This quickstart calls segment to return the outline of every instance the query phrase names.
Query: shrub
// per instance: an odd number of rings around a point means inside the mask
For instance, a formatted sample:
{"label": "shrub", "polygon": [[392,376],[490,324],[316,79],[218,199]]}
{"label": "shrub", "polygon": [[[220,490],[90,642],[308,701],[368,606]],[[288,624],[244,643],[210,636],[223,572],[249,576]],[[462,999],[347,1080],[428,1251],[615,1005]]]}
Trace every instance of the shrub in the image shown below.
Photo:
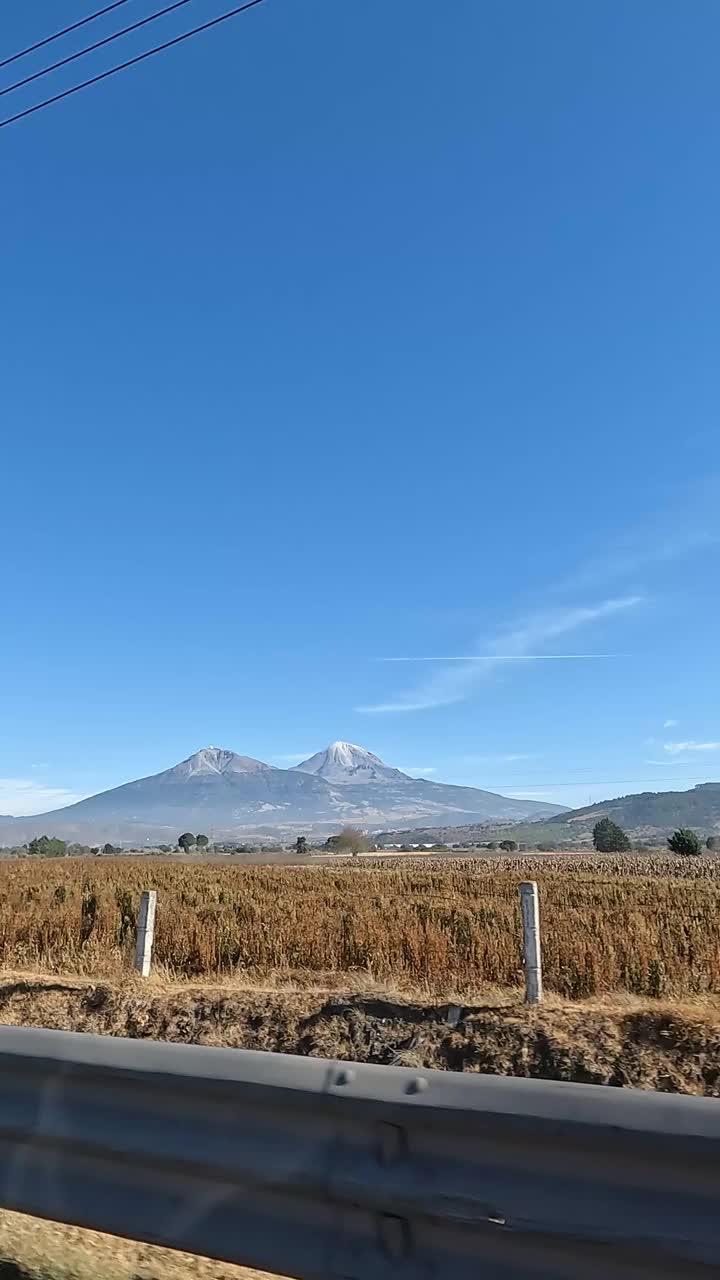
{"label": "shrub", "polygon": [[63,856],[66,852],[66,843],[58,838],[45,835],[35,838],[30,841],[28,845],[28,854],[43,857],[58,857]]}
{"label": "shrub", "polygon": [[369,841],[361,830],[347,825],[334,840],[334,847],[340,851],[356,853],[367,850],[369,846]]}
{"label": "shrub", "polygon": [[696,833],[692,830],[688,828],[678,828],[667,841],[669,849],[678,856],[696,856],[701,854],[702,850],[700,841]]}

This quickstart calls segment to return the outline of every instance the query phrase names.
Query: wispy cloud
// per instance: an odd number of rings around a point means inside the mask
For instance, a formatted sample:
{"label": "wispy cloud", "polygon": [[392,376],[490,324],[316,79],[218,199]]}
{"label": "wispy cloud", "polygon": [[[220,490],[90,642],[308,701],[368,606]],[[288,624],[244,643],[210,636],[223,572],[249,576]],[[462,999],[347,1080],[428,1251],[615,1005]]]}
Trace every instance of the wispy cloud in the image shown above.
{"label": "wispy cloud", "polygon": [[693,752],[716,751],[720,751],[720,742],[716,741],[703,742],[693,741],[686,741],[682,742],[669,742],[664,744],[664,750],[670,754],[675,755],[686,752]]}
{"label": "wispy cloud", "polygon": [[67,789],[47,786],[32,779],[12,778],[0,778],[0,814],[12,816],[29,816],[73,804],[85,797]]}
{"label": "wispy cloud", "polygon": [[462,700],[462,694],[458,697],[447,697],[440,700],[428,700],[430,695],[425,695],[418,701],[405,700],[366,705],[359,705],[354,708],[356,712],[369,714],[376,713],[411,712],[425,710],[429,708]]}
{"label": "wispy cloud", "polygon": [[397,767],[399,767],[401,772],[411,775],[417,775],[423,777],[437,772],[436,767],[430,766],[408,766],[402,765]]}
{"label": "wispy cloud", "polygon": [[545,656],[535,653],[543,644],[580,627],[588,625],[639,605],[643,597],[634,595],[609,599],[590,605],[568,607],[530,616],[521,623],[502,632],[486,653],[451,661],[447,668],[436,673],[407,693],[383,702],[356,707],[356,711],[370,714],[412,712],[448,705],[465,700],[479,683],[505,663],[522,659],[528,662],[540,661]]}
{"label": "wispy cloud", "polygon": [[590,653],[576,653],[572,654],[491,654],[477,655],[473,654],[457,655],[415,656],[398,656],[381,658],[376,661],[402,663],[461,662],[535,661],[553,660],[618,658],[626,655],[611,653],[594,654]]}
{"label": "wispy cloud", "polygon": [[663,724],[663,728],[667,729],[672,728],[677,726],[679,722],[677,719],[670,718],[665,720]]}
{"label": "wispy cloud", "polygon": [[[659,517],[653,523],[655,527],[619,540],[602,556],[589,561],[559,585],[560,589],[575,591],[605,582],[631,577],[652,566],[675,561],[717,545],[720,540],[717,528],[703,527],[668,534],[662,527]],[[663,513],[662,522],[667,524],[667,513]]]}
{"label": "wispy cloud", "polygon": [[316,752],[313,751],[306,751],[302,752],[296,752],[281,754],[275,754],[268,758],[279,764],[296,764],[308,759]]}

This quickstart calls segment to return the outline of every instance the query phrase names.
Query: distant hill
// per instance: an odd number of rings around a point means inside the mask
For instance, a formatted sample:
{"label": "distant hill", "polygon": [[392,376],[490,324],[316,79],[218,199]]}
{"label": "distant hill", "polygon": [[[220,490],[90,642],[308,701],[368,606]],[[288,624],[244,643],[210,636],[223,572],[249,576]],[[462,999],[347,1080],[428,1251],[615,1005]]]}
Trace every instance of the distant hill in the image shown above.
{"label": "distant hill", "polygon": [[348,823],[373,831],[396,822],[409,827],[433,821],[510,820],[557,812],[554,805],[505,797],[489,791],[414,778],[384,764],[377,756],[350,743],[335,742],[294,769],[281,769],[225,749],[208,746],[169,769],[92,796],[60,810],[33,816],[0,819],[0,845],[18,845],[42,833],[91,845],[109,842],[142,846],[149,843],[174,843],[182,831],[202,832],[217,840],[262,835],[289,837],[296,833],[327,834]]}
{"label": "distant hill", "polygon": [[687,826],[707,835],[720,832],[720,782],[699,784],[687,791],[645,792],[625,796],[569,811],[555,817],[552,821],[569,831],[590,830],[599,819],[609,817],[624,829],[637,836],[658,834],[664,836],[680,826]]}
{"label": "distant hill", "polygon": [[546,820],[534,821],[506,821],[499,822],[487,821],[457,825],[429,825],[412,828],[382,830],[376,834],[377,843],[384,848],[403,844],[422,844],[429,845],[439,843],[466,848],[508,838],[520,843],[535,844],[540,843],[557,846],[575,839],[575,833],[559,825],[553,816]]}
{"label": "distant hill", "polygon": [[488,822],[457,825],[428,825],[413,829],[385,831],[378,836],[382,843],[425,843],[472,844],[510,838],[520,843],[557,845],[569,843],[583,845],[591,843],[593,826],[602,818],[609,817],[625,830],[634,841],[646,840],[664,844],[667,836],[680,825],[690,827],[704,837],[720,833],[720,783],[704,783],[685,791],[651,792],[638,793],[559,813],[550,818],[509,824]]}

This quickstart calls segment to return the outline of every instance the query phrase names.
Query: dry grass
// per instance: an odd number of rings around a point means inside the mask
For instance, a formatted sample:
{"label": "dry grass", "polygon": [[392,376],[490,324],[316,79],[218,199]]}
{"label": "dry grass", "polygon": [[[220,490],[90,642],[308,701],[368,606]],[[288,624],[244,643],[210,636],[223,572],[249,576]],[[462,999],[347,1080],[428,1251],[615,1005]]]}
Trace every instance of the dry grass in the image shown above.
{"label": "dry grass", "polygon": [[271,1280],[266,1273],[214,1261],[181,1252],[126,1240],[100,1232],[60,1224],[8,1211],[0,1211],[0,1277],[16,1280],[102,1280],[216,1280]]}
{"label": "dry grass", "polygon": [[517,987],[522,978],[517,882],[530,875],[540,884],[545,978],[548,990],[577,1000],[608,991],[675,998],[720,992],[720,865],[715,860],[624,857],[442,860],[336,867],[278,868],[174,863],[160,859],[14,861],[0,864],[0,966],[111,978],[129,970],[135,941],[134,923],[142,889],[156,887],[159,898],[154,962],[166,976],[193,980],[243,975],[243,979],[297,985],[341,986],[345,975],[439,996]]}
{"label": "dry grass", "polygon": [[675,1004],[622,994],[572,1002],[554,995],[541,1007],[527,1008],[518,993],[503,992],[501,999],[465,1000],[450,1020],[448,1005],[424,996],[349,984],[333,992],[311,989],[288,991],[247,988],[230,981],[209,986],[161,982],[142,984],[134,980],[98,983],[79,978],[18,975],[0,980],[0,1022],[125,1037],[296,1054],[343,1060],[593,1083],[720,1096],[720,998],[707,996]]}

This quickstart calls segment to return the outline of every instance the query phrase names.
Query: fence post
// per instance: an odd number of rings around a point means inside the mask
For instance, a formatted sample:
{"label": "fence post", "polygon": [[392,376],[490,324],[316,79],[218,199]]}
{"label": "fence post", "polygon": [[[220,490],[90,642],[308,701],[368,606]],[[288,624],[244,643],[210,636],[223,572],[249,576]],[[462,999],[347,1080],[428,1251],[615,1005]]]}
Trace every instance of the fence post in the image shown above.
{"label": "fence post", "polygon": [[151,965],[157,898],[157,893],[154,889],[142,893],[138,918],[136,951],[135,958],[135,969],[140,972],[143,977],[149,976]]}
{"label": "fence post", "polygon": [[523,929],[523,946],[525,973],[526,999],[529,1004],[541,1003],[543,997],[538,888],[536,882],[524,882],[520,884],[520,893]]}

